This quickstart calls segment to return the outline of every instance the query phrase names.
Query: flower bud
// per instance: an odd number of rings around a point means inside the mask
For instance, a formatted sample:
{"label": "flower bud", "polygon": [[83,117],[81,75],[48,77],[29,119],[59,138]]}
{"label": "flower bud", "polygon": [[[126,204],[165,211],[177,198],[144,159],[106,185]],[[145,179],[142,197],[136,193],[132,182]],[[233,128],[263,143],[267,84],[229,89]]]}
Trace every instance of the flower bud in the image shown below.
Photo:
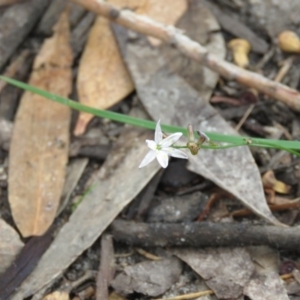
{"label": "flower bud", "polygon": [[190,124],[189,123],[187,130],[188,134],[188,138],[189,140],[187,144],[187,147],[190,151],[192,155],[197,155],[199,150],[198,145],[196,141],[194,133],[194,129],[192,125]]}

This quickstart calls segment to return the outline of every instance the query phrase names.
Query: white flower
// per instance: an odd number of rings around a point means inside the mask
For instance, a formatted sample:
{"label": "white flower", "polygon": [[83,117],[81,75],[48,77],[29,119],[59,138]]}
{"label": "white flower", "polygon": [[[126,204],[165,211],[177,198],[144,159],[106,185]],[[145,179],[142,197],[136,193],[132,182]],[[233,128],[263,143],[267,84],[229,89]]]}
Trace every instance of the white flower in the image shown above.
{"label": "white flower", "polygon": [[171,147],[182,135],[180,132],[172,134],[164,139],[160,125],[160,119],[157,123],[155,133],[154,140],[146,140],[147,145],[151,150],[147,154],[141,163],[139,167],[140,168],[144,167],[151,162],[156,158],[161,166],[165,169],[168,165],[169,156],[186,159],[189,157],[182,151]]}

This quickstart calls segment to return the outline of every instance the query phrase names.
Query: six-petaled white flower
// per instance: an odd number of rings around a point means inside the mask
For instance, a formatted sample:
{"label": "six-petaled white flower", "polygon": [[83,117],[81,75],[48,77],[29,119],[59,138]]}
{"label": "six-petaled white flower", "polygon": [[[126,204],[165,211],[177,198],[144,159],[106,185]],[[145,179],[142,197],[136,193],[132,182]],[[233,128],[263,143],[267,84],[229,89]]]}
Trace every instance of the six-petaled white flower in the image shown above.
{"label": "six-petaled white flower", "polygon": [[187,159],[188,157],[184,152],[178,149],[171,147],[183,134],[179,132],[170,135],[164,139],[160,125],[160,119],[156,125],[154,140],[146,140],[147,145],[151,150],[147,154],[141,163],[139,167],[140,168],[144,167],[151,162],[156,158],[161,166],[164,168],[168,167],[169,156],[180,158]]}

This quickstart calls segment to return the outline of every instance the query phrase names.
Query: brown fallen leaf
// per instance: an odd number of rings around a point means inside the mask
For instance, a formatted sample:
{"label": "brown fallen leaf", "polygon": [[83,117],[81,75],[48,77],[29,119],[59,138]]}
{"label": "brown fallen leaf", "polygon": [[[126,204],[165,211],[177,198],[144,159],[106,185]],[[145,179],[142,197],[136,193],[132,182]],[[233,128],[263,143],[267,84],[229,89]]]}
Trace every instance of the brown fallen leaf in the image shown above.
{"label": "brown fallen leaf", "polygon": [[182,267],[180,261],[174,257],[174,258],[159,260],[161,261],[147,261],[143,262],[130,266],[125,267],[122,273],[121,273],[112,281],[111,286],[115,289],[117,293],[126,294],[130,294],[134,292],[140,293],[149,296],[156,297],[162,294],[171,287],[171,285],[177,281],[182,271]]}
{"label": "brown fallen leaf", "polygon": [[248,296],[251,299],[259,300],[272,299],[288,300],[289,298],[287,292],[281,279],[278,273],[279,270],[280,260],[278,251],[277,251],[266,246],[258,246],[254,247],[247,247],[247,250],[250,255],[253,262],[255,266],[255,270],[250,280],[244,289],[244,294]]}
{"label": "brown fallen leaf", "polygon": [[23,245],[17,232],[2,219],[0,219],[0,274],[2,274],[10,265],[15,259],[16,257],[23,247]]}
{"label": "brown fallen leaf", "polygon": [[[83,54],[80,63],[77,82],[79,101],[84,104],[101,109],[106,109],[112,106],[121,100],[134,90],[134,86],[129,74],[120,55],[118,47],[110,27],[109,21],[102,17],[98,17],[91,31]],[[186,9],[186,0],[165,0],[163,3],[159,0],[111,0],[110,2],[118,7],[129,8],[133,9],[138,13],[146,15],[158,21],[171,25],[175,24],[176,22]],[[80,135],[84,133],[88,124],[93,117],[93,115],[82,112],[79,115],[74,132],[75,135]],[[152,44],[159,45],[160,41],[151,37]]]}
{"label": "brown fallen leaf", "polygon": [[171,252],[184,261],[197,273],[204,279],[206,283],[215,293],[218,298],[223,299],[236,299],[242,295],[244,287],[249,281],[254,271],[254,265],[248,252],[243,248],[208,248],[204,250],[186,249],[177,249]]}
{"label": "brown fallen leaf", "polygon": [[[179,18],[184,14],[187,9],[187,0],[163,0],[165,1],[158,0],[148,0],[144,10],[141,10],[140,14],[141,13],[146,15],[152,19],[161,23],[169,25],[175,25]],[[161,45],[162,41],[152,37],[148,37],[148,39],[153,46],[157,46]]]}
{"label": "brown fallen leaf", "polygon": [[[184,80],[169,68],[169,62],[163,59],[160,49],[151,47],[145,38],[140,35],[136,34],[134,41],[129,38],[127,30],[114,24],[115,33],[123,55],[133,79],[140,99],[150,116],[155,120],[161,119],[163,124],[179,125],[185,127],[189,124],[193,124],[196,130],[236,135],[237,133],[218,113],[212,106],[208,103]],[[256,214],[277,225],[281,224],[272,214],[266,202],[259,171],[249,149],[245,147],[239,147],[230,149],[214,150],[201,150],[196,156],[190,155],[188,162],[188,169],[193,172],[205,177],[233,195]],[[204,86],[203,89],[212,89],[212,87]]]}
{"label": "brown fallen leaf", "polygon": [[[287,0],[283,1],[271,0],[266,1],[249,1],[248,11],[251,16],[251,21],[247,25],[254,29],[257,32],[266,32],[270,37],[274,38],[282,31],[299,25],[300,6],[298,0]],[[238,16],[239,12],[236,13],[238,14],[232,17]]]}
{"label": "brown fallen leaf", "polygon": [[[98,17],[91,31],[83,54],[80,63],[77,82],[77,88],[80,102],[86,105],[101,109],[107,109],[121,100],[133,91],[134,87],[130,77],[121,57],[115,40],[110,28],[109,23],[105,18]],[[84,133],[89,122],[94,116],[84,112],[80,112],[74,131],[74,135],[80,135]]]}
{"label": "brown fallen leaf", "polygon": [[[197,1],[193,0],[188,2],[189,4],[188,10],[185,13],[180,19],[176,25],[176,27],[181,29],[192,39],[203,45],[212,53],[223,59],[225,58],[226,50],[224,39],[220,31],[220,27],[216,19],[202,1]],[[181,53],[177,49],[172,48],[168,45],[163,45],[161,51],[170,68],[188,82],[192,87],[198,91],[199,95],[204,101],[209,102],[213,91],[217,83],[219,78],[218,74],[205,67],[201,64],[196,63],[192,60]]]}
{"label": "brown fallen leaf", "polygon": [[278,274],[272,273],[267,275],[263,276],[255,274],[244,290],[244,294],[248,296],[251,299],[260,300],[273,299],[288,300],[290,299],[287,294],[283,285],[283,283]]}
{"label": "brown fallen leaf", "polygon": [[[56,213],[64,182],[66,165],[68,158],[70,111],[68,107],[52,102],[26,91],[23,96],[16,116],[10,150],[9,169],[9,200],[14,220],[17,226],[24,237],[35,235],[42,235],[52,223]],[[34,69],[29,80],[29,84],[56,94],[67,97],[71,90],[72,79],[71,74],[72,54],[69,45],[69,29],[67,12],[61,15],[59,22],[55,27],[55,32],[54,36],[46,40],[34,63]]]}
{"label": "brown fallen leaf", "polygon": [[[187,0],[164,0],[163,2],[160,0],[109,0],[109,2],[119,8],[123,8],[130,9],[134,10],[136,13],[145,15],[150,18],[158,22],[169,25],[175,25],[179,19],[185,12],[187,8]],[[152,37],[148,37],[148,39],[153,46],[158,46],[162,43],[161,40]]]}
{"label": "brown fallen leaf", "polygon": [[[40,260],[37,267],[22,284],[15,295],[12,300],[19,299],[20,296],[25,297],[32,295],[41,289],[62,274],[65,269],[84,251],[93,244],[100,235],[122,210],[146,185],[160,168],[159,163],[153,163],[146,168],[138,169],[139,162],[143,159],[148,148],[145,142],[145,139],[153,138],[153,134],[137,128],[125,127],[123,131],[110,152],[105,162],[97,175],[97,180],[93,183],[93,187],[58,234],[47,251]],[[70,248],[65,246],[70,244]]]}

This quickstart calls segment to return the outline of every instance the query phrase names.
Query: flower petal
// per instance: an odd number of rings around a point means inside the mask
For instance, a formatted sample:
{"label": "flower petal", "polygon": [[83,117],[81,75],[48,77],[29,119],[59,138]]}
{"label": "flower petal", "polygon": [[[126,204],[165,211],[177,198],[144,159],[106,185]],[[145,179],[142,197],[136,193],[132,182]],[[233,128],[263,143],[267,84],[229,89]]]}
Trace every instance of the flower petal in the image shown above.
{"label": "flower petal", "polygon": [[172,134],[166,138],[162,140],[159,144],[161,147],[162,148],[168,147],[175,143],[182,135],[182,133],[178,132],[173,134]]}
{"label": "flower petal", "polygon": [[181,150],[170,147],[166,148],[165,148],[161,151],[163,151],[169,155],[170,156],[178,158],[187,159],[188,159],[188,158],[187,154],[182,151]]}
{"label": "flower petal", "polygon": [[157,151],[157,145],[155,141],[151,140],[146,140],[146,142],[148,146],[150,149],[155,151],[156,149]]}
{"label": "flower petal", "polygon": [[156,156],[159,163],[163,168],[166,168],[168,165],[169,157],[167,153],[163,151],[157,151]]}
{"label": "flower petal", "polygon": [[158,120],[157,125],[156,123],[155,135],[154,139],[157,145],[158,144],[162,141],[163,136],[160,124],[160,120]]}
{"label": "flower petal", "polygon": [[139,168],[141,168],[145,166],[154,160],[156,156],[156,152],[152,150],[150,150],[142,161],[140,165],[139,164]]}

